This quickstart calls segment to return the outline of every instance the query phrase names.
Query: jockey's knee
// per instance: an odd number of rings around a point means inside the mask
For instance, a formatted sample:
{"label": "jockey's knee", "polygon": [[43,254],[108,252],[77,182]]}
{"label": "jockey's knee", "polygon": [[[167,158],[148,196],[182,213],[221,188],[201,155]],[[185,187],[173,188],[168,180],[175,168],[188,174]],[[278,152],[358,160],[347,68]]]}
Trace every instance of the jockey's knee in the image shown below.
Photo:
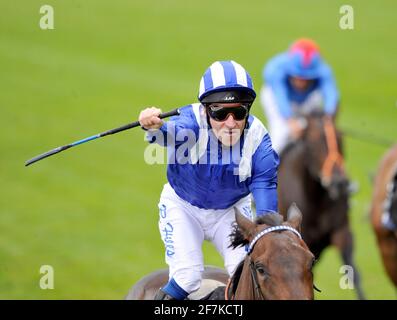
{"label": "jockey's knee", "polygon": [[239,264],[231,263],[227,263],[229,264],[225,264],[225,268],[227,271],[230,277],[233,275],[238,265]]}
{"label": "jockey's knee", "polygon": [[224,264],[225,268],[230,276],[232,276],[236,270],[236,269],[241,262],[242,261],[243,261],[246,254],[247,253],[244,247],[240,248],[236,248],[232,256],[225,258],[225,262]]}
{"label": "jockey's knee", "polygon": [[196,266],[198,267],[187,268],[176,270],[176,271],[173,276],[173,277],[180,287],[190,294],[191,293],[199,289],[201,284],[203,270],[200,267]]}

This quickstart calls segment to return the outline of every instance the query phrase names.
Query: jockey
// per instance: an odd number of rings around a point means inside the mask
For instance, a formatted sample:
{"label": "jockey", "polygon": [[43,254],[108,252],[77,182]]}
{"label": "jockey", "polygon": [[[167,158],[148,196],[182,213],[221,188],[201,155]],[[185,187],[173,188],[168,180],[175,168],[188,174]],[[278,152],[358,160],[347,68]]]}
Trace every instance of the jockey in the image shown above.
{"label": "jockey", "polygon": [[203,239],[211,241],[223,258],[226,269],[230,276],[246,255],[245,247],[231,249],[229,236],[232,232],[235,221],[235,207],[248,218],[253,219],[251,208],[251,192],[256,203],[257,215],[277,212],[277,171],[279,163],[278,155],[274,152],[269,135],[260,121],[248,112],[256,96],[250,76],[242,66],[233,61],[217,61],[206,70],[201,80],[198,98],[200,102],[183,107],[179,116],[171,117],[168,122],[164,122],[158,117],[162,110],[154,107],[141,111],[139,118],[140,125],[146,132],[146,139],[151,143],[155,142],[167,147],[168,155],[167,175],[168,183],[164,186],[159,203],[159,230],[165,246],[165,258],[169,268],[169,281],[156,295],[155,300],[184,299],[200,287],[204,266],[202,250]]}
{"label": "jockey", "polygon": [[263,78],[266,83],[262,88],[261,93],[261,103],[267,116],[270,134],[272,139],[274,149],[280,154],[283,149],[290,139],[297,139],[301,135],[304,124],[300,121],[299,116],[307,114],[317,109],[321,110],[327,115],[334,117],[338,109],[339,95],[331,69],[323,60],[320,54],[318,45],[313,40],[301,38],[294,42],[290,47],[288,51],[280,54],[271,59],[266,65],[263,71]]}

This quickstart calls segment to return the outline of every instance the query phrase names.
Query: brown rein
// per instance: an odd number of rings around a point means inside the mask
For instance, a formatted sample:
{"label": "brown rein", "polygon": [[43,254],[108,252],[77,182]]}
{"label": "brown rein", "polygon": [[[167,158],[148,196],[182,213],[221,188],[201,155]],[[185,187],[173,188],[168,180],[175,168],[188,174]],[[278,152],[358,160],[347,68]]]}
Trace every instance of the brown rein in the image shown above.
{"label": "brown rein", "polygon": [[331,119],[327,118],[326,117],[324,126],[325,132],[326,141],[328,149],[328,153],[321,170],[322,174],[322,178],[325,184],[329,184],[331,181],[332,174],[332,170],[336,165],[340,168],[343,173],[344,171],[344,161],[343,157],[339,151],[337,141],[336,132],[335,128]]}

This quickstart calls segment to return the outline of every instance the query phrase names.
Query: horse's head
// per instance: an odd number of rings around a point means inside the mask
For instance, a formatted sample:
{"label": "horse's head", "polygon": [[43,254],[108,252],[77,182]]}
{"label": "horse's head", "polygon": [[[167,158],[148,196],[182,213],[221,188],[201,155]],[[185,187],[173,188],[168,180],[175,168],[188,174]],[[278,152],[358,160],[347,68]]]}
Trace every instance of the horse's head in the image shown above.
{"label": "horse's head", "polygon": [[287,221],[283,222],[282,216],[278,214],[270,214],[259,217],[254,223],[236,210],[236,218],[237,226],[232,243],[233,246],[248,244],[248,251],[235,295],[235,299],[264,299],[268,300],[281,299],[313,299],[313,278],[312,269],[315,259],[299,234],[302,215],[298,208],[294,205],[289,211]]}
{"label": "horse's head", "polygon": [[321,113],[315,113],[306,117],[306,128],[303,134],[303,140],[305,144],[305,158],[306,166],[313,177],[318,180],[327,191],[332,199],[337,199],[339,196],[348,192],[349,182],[344,169],[344,162],[342,148],[342,143],[341,134],[336,129],[333,121],[331,117],[325,116]]}

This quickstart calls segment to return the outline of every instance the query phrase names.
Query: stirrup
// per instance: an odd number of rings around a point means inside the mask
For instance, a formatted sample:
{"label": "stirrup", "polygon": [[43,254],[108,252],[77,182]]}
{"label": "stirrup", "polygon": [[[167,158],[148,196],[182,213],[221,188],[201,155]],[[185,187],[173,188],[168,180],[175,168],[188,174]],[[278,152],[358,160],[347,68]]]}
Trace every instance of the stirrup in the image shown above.
{"label": "stirrup", "polygon": [[166,293],[160,288],[154,297],[154,300],[176,300],[175,298]]}

